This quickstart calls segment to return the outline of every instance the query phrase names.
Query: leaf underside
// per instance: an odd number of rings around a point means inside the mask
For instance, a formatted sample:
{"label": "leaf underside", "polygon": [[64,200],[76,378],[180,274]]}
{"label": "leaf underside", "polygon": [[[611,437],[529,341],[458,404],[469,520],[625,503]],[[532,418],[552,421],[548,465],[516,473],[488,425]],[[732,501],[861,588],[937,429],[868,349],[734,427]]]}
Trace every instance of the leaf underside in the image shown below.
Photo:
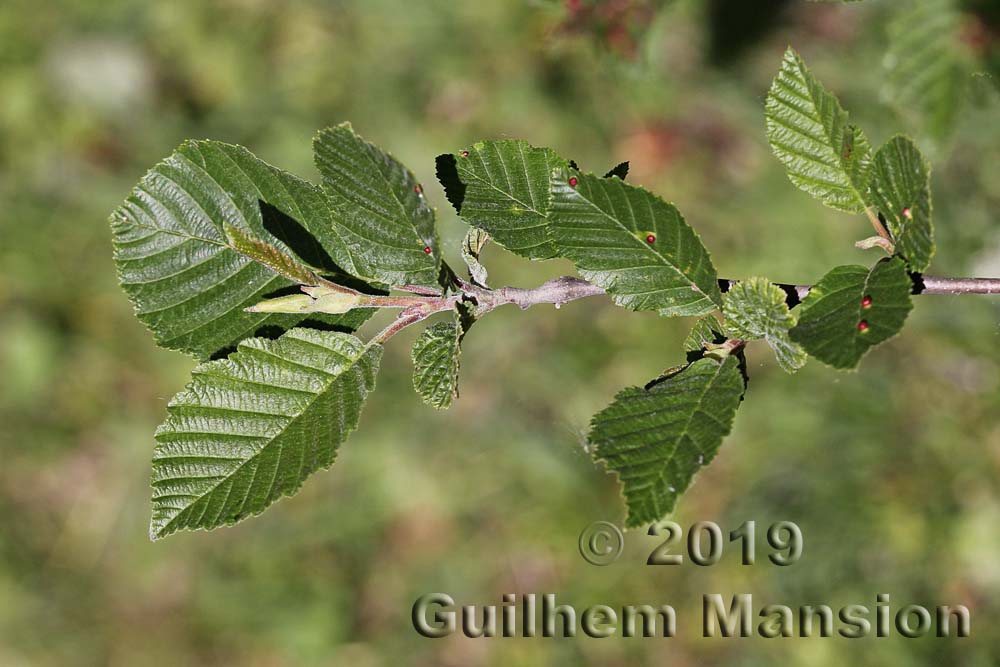
{"label": "leaf underside", "polygon": [[728,434],[745,388],[737,358],[729,356],[721,362],[707,357],[694,362],[682,370],[645,388],[631,387],[620,392],[609,406],[593,417],[589,439],[595,447],[594,456],[617,474],[621,482],[628,509],[626,524],[633,527],[655,521],[673,510],[677,499],[689,486],[694,474],[713,459],[724,437]]}
{"label": "leaf underside", "polygon": [[348,122],[320,131],[313,142],[315,162],[322,177],[323,187],[329,196],[334,222],[324,232],[328,240],[325,244],[337,264],[353,275],[364,280],[389,285],[413,285],[436,286],[439,273],[440,257],[434,225],[434,212],[425,200],[422,188],[413,174],[394,158],[356,134]]}
{"label": "leaf underside", "polygon": [[[663,315],[690,316],[704,315],[720,307],[722,302],[715,269],[708,253],[697,234],[685,221],[676,208],[641,188],[629,185],[617,178],[603,179],[590,174],[576,174],[561,170],[553,179],[553,198],[550,216],[550,232],[560,255],[573,261],[582,276],[606,290],[617,304],[633,310],[654,310]],[[575,187],[569,184],[569,178],[577,179]]]}
{"label": "leaf underside", "polygon": [[437,409],[447,409],[458,395],[458,382],[460,347],[462,328],[457,313],[455,319],[436,323],[426,328],[414,343],[411,352],[411,356],[414,368],[413,377],[413,386],[424,402]]}
{"label": "leaf underside", "polygon": [[[912,306],[911,294],[912,284],[904,262],[899,258],[886,258],[870,269],[854,265],[836,267],[814,285],[800,307],[798,323],[790,332],[791,339],[801,344],[808,354],[836,368],[845,369],[854,368],[870,348],[895,336],[901,329]],[[872,301],[867,308],[862,304],[866,296]],[[863,320],[866,325],[863,330],[858,326]]]}
{"label": "leaf underside", "polygon": [[548,148],[536,148],[521,140],[498,140],[477,142],[461,155],[455,156],[457,174],[465,188],[459,214],[467,223],[488,233],[499,245],[516,254],[531,259],[547,259],[555,256],[556,252],[546,230],[550,198],[550,180],[553,169],[566,165],[565,161]]}
{"label": "leaf underside", "polygon": [[870,169],[871,147],[865,135],[858,127],[848,124],[848,116],[835,97],[812,75],[796,52],[790,48],[785,53],[781,69],[771,86],[765,105],[767,135],[773,151],[784,165],[792,182],[830,207],[847,212],[858,212],[864,209]]}
{"label": "leaf underside", "polygon": [[873,204],[882,213],[895,244],[896,251],[905,258],[911,270],[920,272],[928,268],[934,253],[930,180],[930,166],[914,143],[906,137],[896,135],[878,150],[874,160],[870,195]]}
{"label": "leaf underside", "polygon": [[[211,141],[188,141],[144,176],[128,198],[111,216],[114,256],[121,285],[135,307],[136,316],[153,332],[157,344],[205,359],[262,330],[285,330],[304,320],[302,315],[248,313],[242,310],[281,289],[290,287],[294,283],[235,249],[225,229],[226,224],[288,253],[288,248],[264,228],[260,202],[268,203],[312,232],[326,225],[329,213],[322,191],[306,182],[263,162],[242,147]],[[309,315],[327,324],[353,330],[370,316],[370,311],[358,310],[342,315]]]}
{"label": "leaf underside", "polygon": [[790,340],[788,332],[796,323],[796,316],[788,310],[786,292],[765,278],[753,277],[735,284],[725,295],[724,311],[727,328],[733,337],[749,340],[764,339],[773,350],[782,369],[790,373],[796,371],[806,364],[807,358],[805,351],[797,344]]}
{"label": "leaf underside", "polygon": [[154,540],[183,529],[208,529],[231,524],[259,513],[281,497],[293,494],[310,474],[333,463],[338,447],[357,425],[363,401],[372,389],[382,351],[381,346],[367,346],[350,334],[293,328],[276,340],[246,339],[229,358],[208,362],[194,369],[191,383],[168,403],[168,419],[157,429],[153,463],[153,515],[149,534]]}

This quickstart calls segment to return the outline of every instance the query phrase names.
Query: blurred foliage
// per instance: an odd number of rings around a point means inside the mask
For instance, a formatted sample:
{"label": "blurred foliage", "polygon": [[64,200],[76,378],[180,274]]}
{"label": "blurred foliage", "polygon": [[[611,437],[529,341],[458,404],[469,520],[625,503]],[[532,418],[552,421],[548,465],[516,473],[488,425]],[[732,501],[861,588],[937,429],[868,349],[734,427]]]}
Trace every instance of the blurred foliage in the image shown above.
{"label": "blurred foliage", "polygon": [[[68,0],[47,3],[7,0],[0,17],[0,334],[0,665],[625,664],[992,665],[1000,658],[1000,302],[993,298],[919,297],[906,333],[869,356],[859,373],[842,375],[813,363],[795,377],[784,377],[760,342],[750,346],[750,392],[729,440],[680,505],[677,521],[715,520],[728,530],[745,521],[795,520],[805,533],[806,552],[798,565],[741,567],[734,549],[714,568],[652,568],[641,564],[657,540],[631,532],[623,559],[606,569],[589,566],[576,552],[577,535],[591,520],[623,518],[616,484],[580,448],[587,421],[620,387],[641,383],[680,360],[687,322],[626,313],[602,299],[490,315],[465,340],[461,399],[444,414],[423,407],[410,386],[409,331],[389,346],[378,388],[333,470],[310,479],[301,494],[237,528],[147,542],[149,458],[166,399],[184,384],[193,361],[156,349],[115,283],[106,218],[144,171],[188,137],[244,143],[262,157],[313,179],[309,141],[317,128],[346,119],[415,169],[438,208],[444,251],[457,264],[463,230],[433,179],[433,157],[485,137],[521,137],[556,149],[597,172],[631,159],[631,178],[675,202],[705,241],[721,274],[809,283],[838,263],[871,262],[852,242],[867,234],[864,220],[826,210],[790,184],[764,140],[763,98],[786,44],[794,45],[878,145],[902,127],[879,97],[890,1],[839,4],[788,2],[737,51],[729,36],[751,30],[730,3],[675,2],[347,2]],[[681,636],[672,640],[425,640],[410,629],[410,607],[418,594],[445,591],[463,603],[495,603],[504,592],[552,592],[577,606],[668,601],[678,608]],[[966,603],[972,610],[972,638],[962,640],[842,639],[721,641],[699,638],[700,595],[752,591],[759,602],[872,604],[878,591],[901,603]],[[998,102],[988,94],[966,112],[933,166],[939,248],[933,272],[1000,275]],[[528,285],[569,270],[565,263],[533,264],[487,248],[492,283]],[[996,69],[995,3],[976,1],[962,14],[969,44]],[[591,31],[580,13],[602,17]]]}

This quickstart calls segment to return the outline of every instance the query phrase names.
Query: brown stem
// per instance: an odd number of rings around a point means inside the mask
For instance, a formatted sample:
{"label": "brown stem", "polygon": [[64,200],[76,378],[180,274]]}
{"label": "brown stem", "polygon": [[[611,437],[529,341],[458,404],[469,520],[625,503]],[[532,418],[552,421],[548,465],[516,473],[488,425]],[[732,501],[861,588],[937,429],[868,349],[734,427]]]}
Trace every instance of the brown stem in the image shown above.
{"label": "brown stem", "polygon": [[891,236],[879,217],[871,207],[866,207],[865,212],[877,234],[888,243],[889,248],[882,247],[890,254],[892,254],[894,244]]}
{"label": "brown stem", "polygon": [[[563,276],[546,282],[535,288],[507,287],[488,289],[466,284],[463,293],[443,298],[439,296],[387,297],[371,297],[372,301],[368,307],[398,307],[404,309],[395,320],[372,339],[373,343],[383,343],[399,331],[436,313],[453,309],[461,301],[473,302],[476,315],[482,315],[504,305],[515,305],[522,309],[541,304],[552,304],[559,308],[562,304],[582,298],[604,294],[604,289],[577,277]],[[946,294],[1000,294],[1000,278],[951,278],[912,274],[913,294],[941,295]],[[786,292],[789,306],[797,305],[808,295],[811,285],[775,283]],[[739,281],[719,279],[720,288],[724,293]]]}
{"label": "brown stem", "polygon": [[448,302],[448,308],[454,305],[455,296],[450,299],[444,299],[438,293],[433,295],[411,296],[403,296],[363,295],[361,300],[357,307],[362,308],[400,308],[405,310],[410,308],[421,307],[438,302]]}
{"label": "brown stem", "polygon": [[478,288],[466,291],[477,303],[477,312],[482,313],[488,312],[500,306],[509,304],[516,305],[523,310],[533,305],[544,304],[553,304],[558,308],[564,303],[589,296],[603,294],[604,290],[599,287],[579,278],[568,276],[564,276],[549,281],[535,288],[504,287],[493,290]]}
{"label": "brown stem", "polygon": [[1000,294],[1000,278],[950,278],[930,276],[916,274],[912,276],[914,281],[914,294],[935,294],[939,295],[974,294]]}

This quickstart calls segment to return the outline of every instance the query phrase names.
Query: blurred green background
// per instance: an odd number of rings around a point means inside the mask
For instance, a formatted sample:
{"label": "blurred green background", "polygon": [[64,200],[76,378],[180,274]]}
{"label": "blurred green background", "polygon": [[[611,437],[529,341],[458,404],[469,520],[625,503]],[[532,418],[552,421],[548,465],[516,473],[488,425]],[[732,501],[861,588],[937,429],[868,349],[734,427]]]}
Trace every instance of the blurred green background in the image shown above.
{"label": "blurred green background", "polygon": [[[680,345],[689,323],[615,309],[606,298],[490,315],[465,339],[461,399],[445,414],[423,407],[410,386],[409,330],[392,341],[359,430],[342,449],[334,468],[311,479],[299,494],[235,528],[147,541],[149,457],[167,399],[183,386],[195,361],[156,348],[116,285],[106,218],[144,171],[188,137],[242,143],[266,160],[313,179],[309,140],[318,128],[344,120],[403,160],[424,180],[453,266],[464,230],[434,179],[434,156],[486,137],[522,137],[598,171],[631,159],[631,178],[676,203],[710,248],[721,274],[811,283],[835,264],[873,261],[851,244],[869,233],[864,219],[828,211],[791,185],[765,143],[762,101],[787,43],[795,46],[878,145],[905,126],[883,99],[885,27],[898,3],[722,2],[480,2],[376,0],[357,2],[5,0],[0,21],[0,665],[828,665],[997,665],[1000,655],[1000,298],[919,297],[905,334],[871,353],[858,373],[840,374],[813,362],[795,377],[780,372],[766,347],[750,349],[751,387],[730,439],[679,505],[678,523],[713,519],[728,531],[745,522],[796,521],[806,537],[804,558],[793,567],[743,566],[732,547],[716,567],[647,567],[644,560],[659,540],[630,532],[622,559],[605,569],[587,564],[577,553],[577,535],[589,522],[624,518],[615,479],[593,464],[582,447],[589,417],[624,386],[644,382],[682,358]],[[680,614],[679,638],[664,639],[423,639],[410,627],[410,607],[419,595],[439,590],[463,603],[496,604],[504,592],[550,592],[573,605],[672,603]],[[966,604],[973,612],[969,639],[700,639],[701,594],[753,592],[758,603],[866,605],[884,591],[898,604]],[[934,273],[1000,275],[1000,133],[996,104],[969,106],[949,140],[934,150],[934,200],[939,244]],[[486,255],[494,284],[531,285],[572,270],[565,262],[528,263],[490,247]],[[961,21],[970,49],[996,62],[996,11],[990,2],[967,2]]]}

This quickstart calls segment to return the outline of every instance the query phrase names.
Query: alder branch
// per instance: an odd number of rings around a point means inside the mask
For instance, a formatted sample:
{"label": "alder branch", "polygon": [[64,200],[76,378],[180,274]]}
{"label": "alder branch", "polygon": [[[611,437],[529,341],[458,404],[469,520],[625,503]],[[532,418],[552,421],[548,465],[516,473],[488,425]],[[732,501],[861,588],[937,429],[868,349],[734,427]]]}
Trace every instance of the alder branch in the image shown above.
{"label": "alder branch", "polygon": [[[557,307],[567,302],[590,296],[605,294],[603,289],[585,280],[570,276],[564,276],[546,282],[535,288],[504,287],[493,290],[474,288],[466,291],[479,304],[484,313],[502,305],[513,304],[525,309],[533,305],[554,303]],[[952,294],[1000,294],[1000,278],[952,278],[911,274],[913,285],[913,294],[941,295]],[[811,289],[811,285],[799,284],[777,283],[789,296],[789,305],[795,305],[805,298]],[[722,279],[718,281],[723,292],[728,291],[738,280]]]}
{"label": "alder branch", "polygon": [[[462,293],[446,296],[415,296],[402,299],[408,305],[391,324],[373,338],[373,342],[382,343],[399,331],[436,313],[454,309],[459,302],[466,301],[474,304],[476,315],[482,315],[504,305],[515,305],[524,310],[534,305],[553,304],[557,308],[566,303],[587,297],[605,294],[603,289],[583,279],[571,276],[563,276],[548,281],[534,288],[505,287],[489,289],[462,282]],[[911,274],[914,295],[935,295],[1000,294],[1000,278],[952,278]],[[787,302],[790,307],[799,304],[808,294],[812,285],[776,283],[787,295]],[[724,293],[739,281],[720,278],[720,288]]]}
{"label": "alder branch", "polygon": [[1000,294],[1000,279],[994,278],[952,278],[929,276],[915,274],[911,276],[914,282],[913,294],[932,294],[947,295],[970,294]]}
{"label": "alder branch", "polygon": [[567,302],[590,296],[605,294],[603,289],[584,280],[570,276],[563,276],[546,282],[535,288],[504,287],[493,290],[481,288],[475,288],[466,291],[476,303],[480,312],[487,312],[500,306],[509,304],[516,305],[523,310],[537,304],[554,304],[557,308]]}

